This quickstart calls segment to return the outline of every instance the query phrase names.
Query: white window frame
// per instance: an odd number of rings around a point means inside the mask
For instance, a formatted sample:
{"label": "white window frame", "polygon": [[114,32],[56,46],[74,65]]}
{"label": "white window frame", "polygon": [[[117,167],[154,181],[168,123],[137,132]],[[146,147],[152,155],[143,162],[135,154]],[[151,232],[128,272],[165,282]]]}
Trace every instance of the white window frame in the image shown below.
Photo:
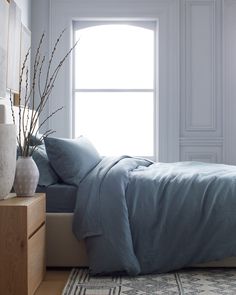
{"label": "white window frame", "polygon": [[158,129],[158,116],[159,112],[158,101],[158,76],[159,72],[158,53],[158,20],[132,20],[127,20],[79,20],[73,21],[73,44],[75,40],[75,32],[76,30],[99,25],[118,24],[122,24],[135,26],[150,29],[154,31],[154,62],[153,89],[98,89],[87,89],[83,88],[79,89],[75,88],[75,62],[74,64],[75,56],[75,52],[73,53],[72,72],[72,127],[72,137],[75,138],[75,94],[79,92],[137,92],[141,93],[146,92],[153,92],[153,156],[139,155],[141,157],[145,157],[151,160],[156,161],[158,158]]}

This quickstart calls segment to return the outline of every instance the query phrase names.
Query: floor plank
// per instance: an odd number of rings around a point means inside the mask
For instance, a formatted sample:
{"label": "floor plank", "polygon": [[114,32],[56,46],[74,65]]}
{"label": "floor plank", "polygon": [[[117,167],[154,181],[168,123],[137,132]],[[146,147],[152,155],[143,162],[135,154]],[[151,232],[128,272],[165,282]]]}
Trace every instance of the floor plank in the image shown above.
{"label": "floor plank", "polygon": [[70,273],[70,269],[61,269],[57,268],[59,269],[48,269],[46,273],[45,277],[43,281],[39,287],[34,295],[61,295],[63,289],[65,285]]}

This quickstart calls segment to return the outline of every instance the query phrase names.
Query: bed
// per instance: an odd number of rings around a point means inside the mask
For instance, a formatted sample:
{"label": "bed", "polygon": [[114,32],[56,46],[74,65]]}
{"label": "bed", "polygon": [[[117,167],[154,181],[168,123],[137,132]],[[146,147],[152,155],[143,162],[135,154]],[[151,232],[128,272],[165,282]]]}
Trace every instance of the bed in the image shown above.
{"label": "bed", "polygon": [[77,240],[72,232],[73,212],[75,204],[77,187],[60,183],[51,185],[46,188],[44,187],[38,187],[37,191],[46,193],[46,261],[46,265],[50,267],[66,267],[79,266],[83,267],[88,266],[88,260],[84,242]]}
{"label": "bed", "polygon": [[[72,227],[77,189],[74,185],[67,185],[61,182],[58,182],[46,187],[40,186],[38,187],[38,191],[42,191],[46,193],[46,202],[47,206],[46,221],[46,262],[47,266],[55,266],[59,267],[74,266],[88,266],[88,258],[84,240],[78,241],[75,237],[72,231]],[[222,260],[199,265],[202,266],[211,267],[236,267],[236,257],[232,257]],[[11,116],[8,114],[10,113],[9,106],[5,104],[0,104],[0,123],[9,123]]]}

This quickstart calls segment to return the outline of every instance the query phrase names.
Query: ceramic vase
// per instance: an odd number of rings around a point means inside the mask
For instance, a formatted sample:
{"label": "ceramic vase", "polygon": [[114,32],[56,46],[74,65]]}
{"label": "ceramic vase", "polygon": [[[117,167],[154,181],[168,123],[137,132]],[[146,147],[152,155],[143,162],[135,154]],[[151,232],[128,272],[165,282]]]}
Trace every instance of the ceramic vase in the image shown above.
{"label": "ceramic vase", "polygon": [[4,199],[10,192],[12,188],[14,179],[16,164],[16,126],[12,124],[0,124],[0,199]]}
{"label": "ceramic vase", "polygon": [[39,171],[37,166],[32,157],[18,157],[16,164],[16,170],[14,184],[14,190],[17,196],[34,196],[39,179]]}

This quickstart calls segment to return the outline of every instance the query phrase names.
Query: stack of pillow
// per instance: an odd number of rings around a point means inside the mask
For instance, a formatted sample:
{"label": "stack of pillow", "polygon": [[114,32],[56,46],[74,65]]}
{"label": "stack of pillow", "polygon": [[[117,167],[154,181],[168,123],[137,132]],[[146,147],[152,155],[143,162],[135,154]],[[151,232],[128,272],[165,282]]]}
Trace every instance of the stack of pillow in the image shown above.
{"label": "stack of pillow", "polygon": [[39,180],[39,186],[48,186],[53,184],[62,182],[64,183],[78,186],[79,184],[90,171],[101,161],[101,157],[95,148],[89,140],[82,136],[76,139],[52,138],[45,138],[43,142],[39,142],[39,137],[35,136],[31,138],[31,146],[39,145],[33,154],[33,158],[38,167],[40,175]]}

